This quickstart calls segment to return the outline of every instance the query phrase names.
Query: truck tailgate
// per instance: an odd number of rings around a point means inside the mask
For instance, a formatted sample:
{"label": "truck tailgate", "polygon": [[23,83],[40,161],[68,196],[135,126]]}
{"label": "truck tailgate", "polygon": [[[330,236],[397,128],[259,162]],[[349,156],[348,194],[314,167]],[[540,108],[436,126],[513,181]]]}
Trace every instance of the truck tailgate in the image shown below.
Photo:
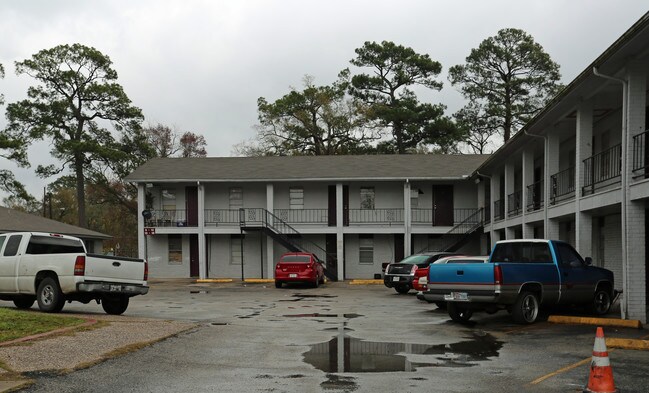
{"label": "truck tailgate", "polygon": [[490,263],[473,263],[469,264],[430,264],[429,273],[428,292],[447,295],[455,292],[467,294],[468,298],[458,300],[478,300],[477,298],[484,300],[494,297],[496,287],[494,283],[494,265]]}
{"label": "truck tailgate", "polygon": [[98,281],[137,284],[144,284],[144,278],[145,264],[143,260],[139,259],[109,256],[93,254],[87,254],[86,258],[85,275],[85,279],[89,281]]}

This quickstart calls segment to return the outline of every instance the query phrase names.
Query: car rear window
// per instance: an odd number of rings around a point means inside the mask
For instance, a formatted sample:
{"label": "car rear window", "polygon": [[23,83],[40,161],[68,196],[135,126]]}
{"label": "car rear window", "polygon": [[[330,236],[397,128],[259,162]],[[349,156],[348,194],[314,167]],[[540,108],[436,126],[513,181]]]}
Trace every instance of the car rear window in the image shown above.
{"label": "car rear window", "polygon": [[280,262],[301,263],[308,263],[311,261],[311,257],[306,255],[289,255],[287,256],[283,256],[280,261]]}
{"label": "car rear window", "polygon": [[509,243],[501,243],[496,245],[491,261],[493,262],[510,263],[553,263],[553,262],[548,243],[542,242],[513,242]]}
{"label": "car rear window", "polygon": [[52,254],[75,253],[84,253],[85,251],[81,242],[82,241],[77,240],[44,236],[32,236],[28,245],[26,253],[29,254]]}

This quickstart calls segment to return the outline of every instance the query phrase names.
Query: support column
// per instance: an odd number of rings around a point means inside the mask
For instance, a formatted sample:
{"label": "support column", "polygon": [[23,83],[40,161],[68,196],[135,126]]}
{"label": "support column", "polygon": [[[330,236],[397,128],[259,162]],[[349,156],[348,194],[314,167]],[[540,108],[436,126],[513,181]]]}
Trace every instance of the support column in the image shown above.
{"label": "support column", "polygon": [[586,180],[584,168],[582,162],[593,155],[592,139],[593,135],[593,107],[591,102],[582,102],[577,109],[576,122],[576,150],[575,155],[576,159],[575,166],[576,185],[575,194],[575,246],[578,252],[584,256],[592,256],[592,218],[591,214],[581,211],[581,203],[582,190]]}
{"label": "support column", "polygon": [[198,250],[199,272],[200,279],[204,279],[207,278],[208,272],[208,265],[206,249],[205,226],[205,196],[204,185],[198,182],[197,187],[197,191],[198,227]]}
{"label": "support column", "polygon": [[404,208],[404,257],[410,256],[412,247],[411,243],[412,239],[411,232],[412,234],[412,221],[411,196],[411,186],[408,180],[404,184],[404,204],[403,202]]}
{"label": "support column", "polygon": [[559,152],[560,142],[558,133],[554,132],[549,132],[547,145],[544,160],[546,170],[544,174],[544,182],[545,196],[544,207],[545,211],[544,230],[544,238],[549,239],[558,240],[559,236],[559,224],[555,220],[551,220],[548,216],[547,211],[550,207],[552,202],[552,190],[553,188],[551,178],[552,175],[557,173],[559,168]]}
{"label": "support column", "polygon": [[138,229],[138,258],[142,259],[146,259],[147,255],[146,244],[146,238],[144,234],[144,218],[141,213],[146,208],[146,204],[145,200],[146,194],[145,183],[137,183],[138,195],[138,199],[137,197],[138,205],[137,211]]}
{"label": "support column", "polygon": [[639,320],[648,323],[647,307],[645,237],[645,212],[644,201],[631,201],[628,190],[633,181],[633,137],[645,131],[646,103],[647,64],[632,61],[627,70],[628,94],[626,101],[627,138],[621,138],[625,142],[622,148],[623,166],[622,170],[623,202],[622,242],[623,248],[623,282],[627,285],[623,285],[627,315],[622,317]]}
{"label": "support column", "polygon": [[343,184],[339,183],[336,186],[336,233],[337,243],[336,241],[337,268],[337,277],[338,281],[344,281],[344,253],[343,212],[344,208],[343,203]]}
{"label": "support column", "polygon": [[527,211],[528,204],[534,202],[529,199],[530,195],[528,193],[528,186],[534,184],[534,151],[531,149],[524,149],[522,156],[522,235],[524,239],[530,239],[534,237],[533,228],[532,226],[528,224],[527,215]]}
{"label": "support column", "polygon": [[[266,244],[266,269],[268,273],[268,278],[275,278],[270,276],[274,275],[274,262],[275,264],[274,255],[274,241],[267,239]],[[266,208],[269,212],[274,213],[274,184],[270,183],[266,185]]]}
{"label": "support column", "polygon": [[[499,173],[497,173],[492,175],[491,182],[491,186],[490,190],[492,198],[491,203],[491,230],[490,235],[492,244],[492,248],[496,241],[501,240],[500,237],[495,229],[495,221],[497,213],[495,202],[501,200],[500,187],[501,177]],[[502,219],[502,217],[499,218]]]}

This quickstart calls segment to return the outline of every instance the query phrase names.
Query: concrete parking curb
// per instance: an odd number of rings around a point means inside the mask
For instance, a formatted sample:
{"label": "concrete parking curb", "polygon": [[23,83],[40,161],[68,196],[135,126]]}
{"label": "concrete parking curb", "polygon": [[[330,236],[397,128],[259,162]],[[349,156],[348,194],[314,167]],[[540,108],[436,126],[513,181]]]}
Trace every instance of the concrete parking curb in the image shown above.
{"label": "concrete parking curb", "polygon": [[626,320],[614,318],[604,318],[582,317],[552,315],[548,318],[548,322],[563,324],[582,324],[602,326],[622,327],[639,329],[642,328],[642,323],[638,320]]}
{"label": "concrete parking curb", "polygon": [[381,284],[381,286],[384,282],[380,279],[354,279],[349,282],[350,285],[377,285]]}
{"label": "concrete parking curb", "polygon": [[645,351],[649,350],[649,340],[635,339],[611,338],[606,338],[606,344],[607,348],[631,349],[632,350],[645,350]]}
{"label": "concrete parking curb", "polygon": [[215,279],[198,279],[197,278],[196,283],[230,283],[234,281],[233,279],[227,278],[219,278]]}
{"label": "concrete parking curb", "polygon": [[244,279],[244,283],[273,283],[274,281],[274,279]]}

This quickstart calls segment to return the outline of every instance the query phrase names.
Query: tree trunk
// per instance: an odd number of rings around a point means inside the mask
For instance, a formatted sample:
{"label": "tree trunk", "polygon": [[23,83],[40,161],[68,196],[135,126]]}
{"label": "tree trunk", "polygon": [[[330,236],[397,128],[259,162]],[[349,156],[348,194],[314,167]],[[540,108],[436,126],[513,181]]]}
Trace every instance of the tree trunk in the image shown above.
{"label": "tree trunk", "polygon": [[397,154],[406,154],[405,149],[403,141],[403,125],[400,123],[395,123],[393,126],[393,130],[394,136],[396,140]]}
{"label": "tree trunk", "polygon": [[75,170],[77,194],[78,214],[78,224],[80,227],[87,228],[87,222],[85,204],[85,180],[83,170],[83,164],[84,156],[76,156],[75,159]]}

